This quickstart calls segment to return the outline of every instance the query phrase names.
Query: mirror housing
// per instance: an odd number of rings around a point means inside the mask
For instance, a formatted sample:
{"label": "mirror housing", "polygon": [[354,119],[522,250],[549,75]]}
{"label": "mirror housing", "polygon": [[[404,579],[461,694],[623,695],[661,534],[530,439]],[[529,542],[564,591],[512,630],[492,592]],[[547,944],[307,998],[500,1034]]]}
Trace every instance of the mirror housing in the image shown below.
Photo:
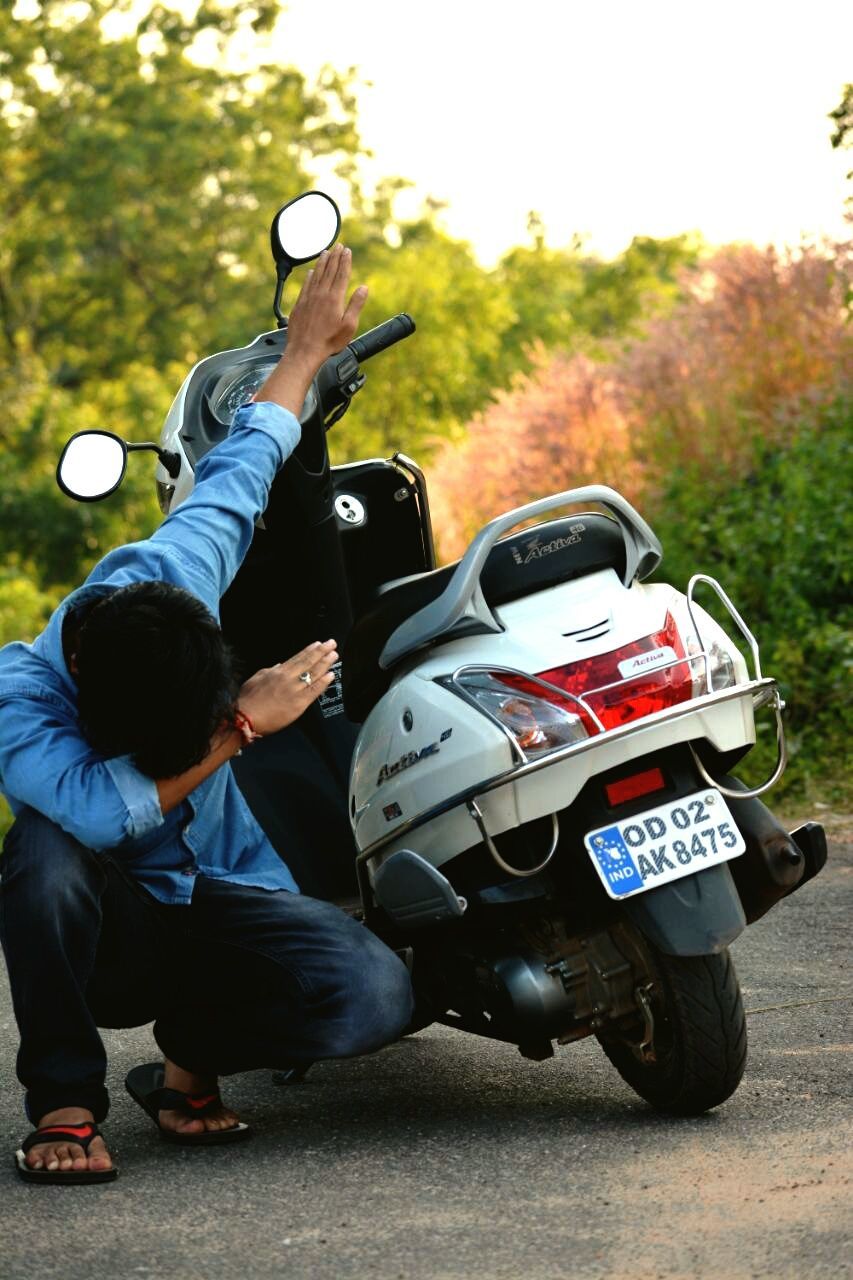
{"label": "mirror housing", "polygon": [[279,209],[273,219],[271,227],[271,247],[276,264],[286,262],[290,268],[312,260],[334,243],[340,231],[341,217],[338,207],[332,198],[320,191],[310,191],[297,196]]}
{"label": "mirror housing", "polygon": [[63,493],[77,501],[89,502],[98,501],[111,495],[120,485],[125,474],[128,452],[146,450],[155,452],[170,477],[174,479],[180,474],[181,458],[179,453],[163,449],[153,442],[128,443],[113,433],[98,428],[75,433],[65,444],[57,466],[56,475],[57,484]]}
{"label": "mirror housing", "polygon": [[120,486],[125,473],[127,462],[127,446],[119,436],[105,430],[95,429],[75,433],[65,444],[57,466],[56,475],[57,484],[64,494],[80,502],[94,502],[109,496]]}
{"label": "mirror housing", "polygon": [[277,271],[277,283],[273,309],[280,327],[287,323],[280,309],[283,286],[294,267],[315,259],[335,242],[340,231],[341,217],[337,204],[330,196],[317,190],[304,193],[283,205],[274,216],[270,230],[271,248]]}

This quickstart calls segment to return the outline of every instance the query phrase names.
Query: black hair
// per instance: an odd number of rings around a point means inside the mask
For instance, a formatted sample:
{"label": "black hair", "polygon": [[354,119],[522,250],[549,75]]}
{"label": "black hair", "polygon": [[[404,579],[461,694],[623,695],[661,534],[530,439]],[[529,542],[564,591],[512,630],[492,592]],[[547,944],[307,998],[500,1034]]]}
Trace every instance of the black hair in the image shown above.
{"label": "black hair", "polygon": [[178,775],[202,760],[219,725],[233,717],[237,687],[233,656],[215,619],[200,600],[182,588],[159,581],[145,581],[121,587],[82,609],[69,623],[76,628],[76,670],[78,705],[82,727],[91,745],[105,756],[130,755],[140,771],[155,779]]}

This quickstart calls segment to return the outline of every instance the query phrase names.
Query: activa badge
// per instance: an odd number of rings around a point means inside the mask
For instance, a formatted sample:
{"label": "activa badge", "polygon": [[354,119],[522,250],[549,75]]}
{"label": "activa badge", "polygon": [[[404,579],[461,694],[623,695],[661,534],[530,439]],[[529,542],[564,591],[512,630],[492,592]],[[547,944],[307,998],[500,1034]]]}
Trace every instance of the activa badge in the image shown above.
{"label": "activa badge", "polygon": [[390,764],[384,764],[381,768],[377,780],[377,786],[381,785],[384,781],[413,766],[428,757],[439,753],[441,744],[452,736],[452,729],[447,729],[441,735],[438,741],[431,743],[419,750],[406,753],[395,762]]}

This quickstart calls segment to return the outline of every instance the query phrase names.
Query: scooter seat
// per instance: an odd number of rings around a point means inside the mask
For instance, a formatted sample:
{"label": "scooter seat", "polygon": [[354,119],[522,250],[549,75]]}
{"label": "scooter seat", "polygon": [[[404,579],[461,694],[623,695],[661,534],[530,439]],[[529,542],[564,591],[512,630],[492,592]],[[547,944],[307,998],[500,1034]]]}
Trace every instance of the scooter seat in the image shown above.
{"label": "scooter seat", "polygon": [[[492,608],[572,579],[611,567],[621,576],[625,568],[625,548],[620,525],[610,517],[594,512],[546,522],[499,540],[489,554],[480,580],[486,601]],[[344,707],[349,720],[361,723],[389,686],[393,671],[380,668],[379,657],[389,637],[403,621],[437,598],[447,586],[459,561],[429,572],[387,582],[378,588],[372,601],[356,621],[343,650],[342,676]],[[475,632],[469,620],[434,642],[439,643]]]}

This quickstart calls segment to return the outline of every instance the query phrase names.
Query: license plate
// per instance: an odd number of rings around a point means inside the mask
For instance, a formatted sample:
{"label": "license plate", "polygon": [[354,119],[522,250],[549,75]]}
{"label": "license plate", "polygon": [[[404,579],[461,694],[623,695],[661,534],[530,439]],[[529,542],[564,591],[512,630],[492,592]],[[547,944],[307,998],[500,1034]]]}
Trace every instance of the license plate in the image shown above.
{"label": "license plate", "polygon": [[721,794],[713,789],[707,789],[595,830],[585,836],[586,848],[609,896],[618,899],[640,893],[734,858],[745,850],[745,843]]}

